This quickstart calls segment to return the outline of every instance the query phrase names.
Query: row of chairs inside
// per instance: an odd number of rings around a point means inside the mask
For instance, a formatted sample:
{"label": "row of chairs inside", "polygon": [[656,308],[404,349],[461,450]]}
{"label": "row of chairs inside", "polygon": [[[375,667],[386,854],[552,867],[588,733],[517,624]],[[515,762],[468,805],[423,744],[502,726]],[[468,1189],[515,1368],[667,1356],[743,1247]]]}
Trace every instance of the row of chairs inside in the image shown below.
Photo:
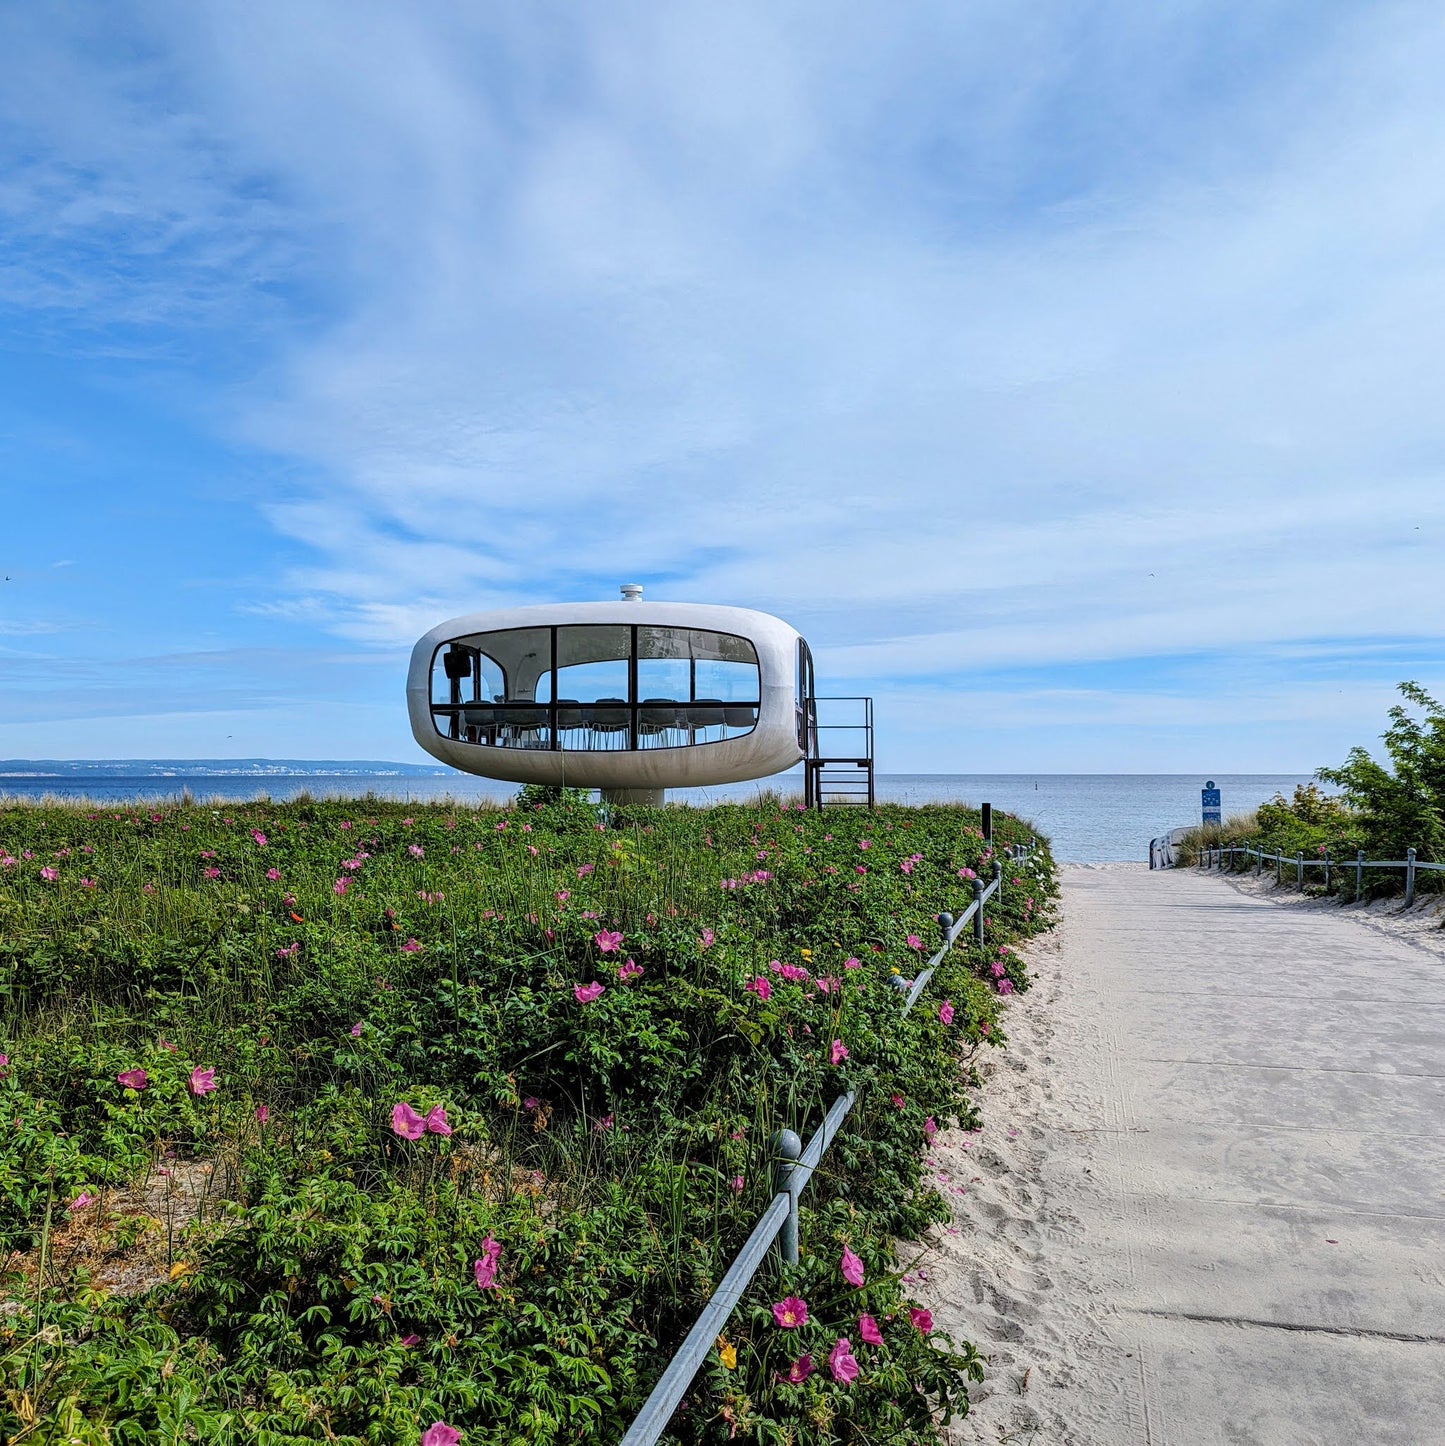
{"label": "row of chairs inside", "polygon": [[[643,699],[638,709],[638,732],[655,733],[676,729],[696,729],[713,727],[752,728],[757,723],[755,706],[728,704],[716,699],[701,699],[686,704],[668,699]],[[571,699],[558,699],[556,725],[559,730],[588,728],[601,732],[624,732],[630,727],[631,708],[624,699],[604,698],[587,705]],[[469,727],[508,727],[514,729],[532,729],[545,726],[550,718],[548,708],[512,704],[495,707],[468,705],[461,710],[462,723]]]}

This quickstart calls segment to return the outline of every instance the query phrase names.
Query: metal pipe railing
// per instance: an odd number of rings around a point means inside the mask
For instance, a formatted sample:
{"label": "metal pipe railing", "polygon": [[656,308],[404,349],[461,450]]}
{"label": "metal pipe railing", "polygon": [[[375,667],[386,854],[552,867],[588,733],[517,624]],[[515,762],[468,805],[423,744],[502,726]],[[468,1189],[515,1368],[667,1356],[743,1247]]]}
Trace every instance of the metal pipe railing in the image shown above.
{"label": "metal pipe railing", "polygon": [[[1301,850],[1291,857],[1279,852],[1272,853],[1247,845],[1233,845],[1198,850],[1195,865],[1202,870],[1223,868],[1225,859],[1229,859],[1231,871],[1235,859],[1241,857],[1247,862],[1252,856],[1256,861],[1255,874],[1260,874],[1264,862],[1274,862],[1276,866],[1276,883],[1282,882],[1282,868],[1287,857],[1295,865],[1297,886],[1303,887],[1305,869],[1311,867],[1324,868],[1324,887],[1329,888],[1331,867],[1339,862],[1332,859],[1328,851],[1318,858],[1306,858]],[[1435,863],[1417,860],[1415,847],[1410,847],[1404,860],[1366,860],[1362,849],[1357,850],[1355,859],[1348,865],[1355,871],[1355,903],[1362,899],[1363,871],[1368,868],[1404,869],[1406,876],[1404,907],[1410,907],[1415,901],[1418,872],[1445,872],[1445,863]]]}
{"label": "metal pipe railing", "polygon": [[[781,1253],[786,1264],[797,1264],[799,1256],[800,1196],[857,1099],[856,1090],[837,1097],[804,1149],[796,1132],[784,1128],[775,1137],[776,1193],[626,1433],[620,1446],[655,1446],[731,1312],[763,1262],[772,1243],[781,1235]],[[985,887],[980,880],[973,880],[974,900],[958,918],[943,912],[936,917],[943,934],[943,943],[912,982],[904,1002],[900,1017],[908,1016],[932,976],[971,920],[975,925],[975,942],[982,944],[983,905],[1003,888],[1001,860],[994,858],[992,881]],[[1007,847],[1009,860],[1025,859],[1034,848],[1033,843]]]}

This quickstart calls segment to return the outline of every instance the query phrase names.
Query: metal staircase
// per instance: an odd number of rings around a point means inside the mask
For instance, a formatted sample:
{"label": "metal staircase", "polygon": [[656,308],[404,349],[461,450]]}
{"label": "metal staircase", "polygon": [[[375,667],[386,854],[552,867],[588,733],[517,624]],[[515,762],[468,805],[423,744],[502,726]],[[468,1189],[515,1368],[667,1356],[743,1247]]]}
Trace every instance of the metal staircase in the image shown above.
{"label": "metal staircase", "polygon": [[874,807],[875,803],[873,701],[869,696],[809,696],[805,700],[803,726],[805,746],[804,800],[808,809],[839,805]]}

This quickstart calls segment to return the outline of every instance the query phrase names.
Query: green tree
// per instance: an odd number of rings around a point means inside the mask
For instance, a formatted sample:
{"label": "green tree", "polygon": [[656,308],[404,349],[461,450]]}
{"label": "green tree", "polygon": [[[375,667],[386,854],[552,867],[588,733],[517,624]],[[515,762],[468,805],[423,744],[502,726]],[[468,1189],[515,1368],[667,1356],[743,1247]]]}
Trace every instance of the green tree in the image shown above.
{"label": "green tree", "polygon": [[1361,747],[1353,747],[1342,766],[1316,770],[1318,778],[1341,789],[1355,813],[1368,857],[1403,857],[1404,849],[1413,846],[1422,860],[1438,861],[1445,850],[1445,709],[1416,682],[1400,683],[1399,691],[1407,701],[1390,709],[1390,725],[1382,735],[1389,761],[1386,767]]}

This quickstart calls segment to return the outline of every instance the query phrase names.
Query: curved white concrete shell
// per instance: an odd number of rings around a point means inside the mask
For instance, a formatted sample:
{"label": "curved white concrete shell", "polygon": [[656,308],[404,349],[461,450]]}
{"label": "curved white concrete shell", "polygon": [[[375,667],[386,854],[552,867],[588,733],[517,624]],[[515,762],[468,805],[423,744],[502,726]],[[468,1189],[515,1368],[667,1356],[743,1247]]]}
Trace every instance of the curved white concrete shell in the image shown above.
{"label": "curved white concrete shell", "polygon": [[460,616],[432,628],[414,647],[408,678],[408,709],[414,737],[432,756],[462,771],[513,782],[599,787],[612,796],[657,800],[662,789],[743,781],[780,772],[803,759],[804,698],[811,692],[812,665],[806,644],[795,630],[776,617],[752,610],[714,605],[627,601],[525,607]]}

